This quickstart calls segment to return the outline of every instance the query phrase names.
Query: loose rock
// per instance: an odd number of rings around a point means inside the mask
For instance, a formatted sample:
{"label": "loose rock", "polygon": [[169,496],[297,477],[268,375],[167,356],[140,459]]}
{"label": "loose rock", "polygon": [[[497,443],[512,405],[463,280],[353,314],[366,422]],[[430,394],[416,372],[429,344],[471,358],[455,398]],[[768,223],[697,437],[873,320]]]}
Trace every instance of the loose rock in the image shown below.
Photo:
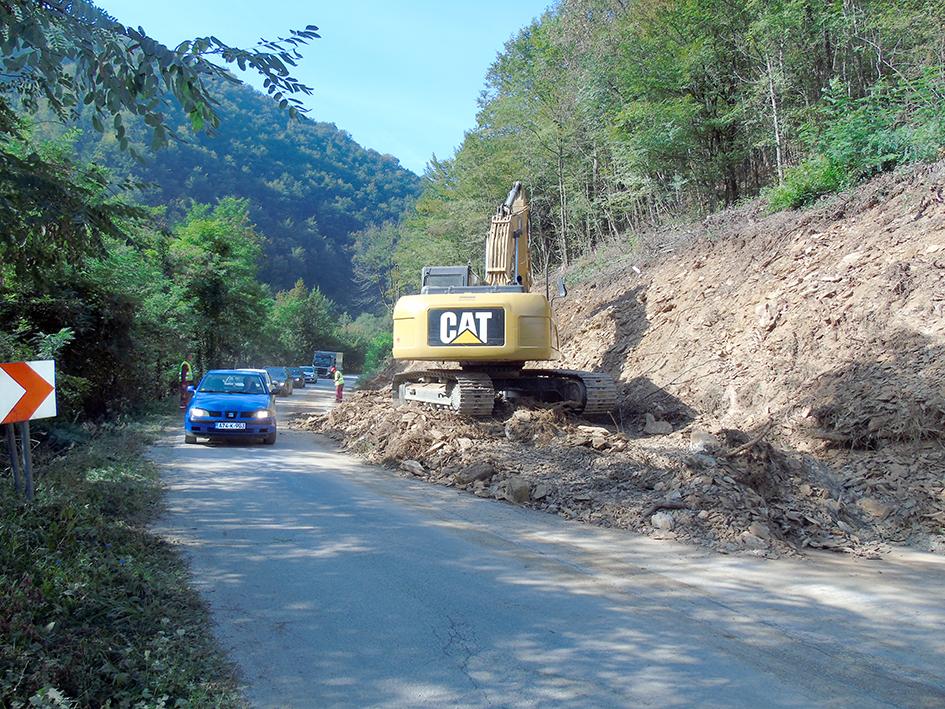
{"label": "loose rock", "polygon": [[665,531],[671,531],[675,526],[675,518],[670,512],[661,511],[651,515],[650,522],[654,528]]}
{"label": "loose rock", "polygon": [[415,460],[408,459],[401,461],[401,467],[408,472],[417,476],[423,476],[426,472],[422,464]]}
{"label": "loose rock", "polygon": [[703,430],[696,429],[691,432],[690,437],[690,450],[695,453],[712,453],[718,451],[720,447],[720,442],[717,437]]}
{"label": "loose rock", "polygon": [[529,500],[531,489],[530,484],[522,477],[518,475],[511,475],[507,479],[500,482],[497,487],[496,492],[496,497],[520,504]]}
{"label": "loose rock", "polygon": [[462,485],[468,484],[477,481],[484,481],[488,480],[494,476],[496,472],[494,465],[488,461],[480,461],[467,466],[459,470],[453,474],[453,478],[456,483]]}
{"label": "loose rock", "polygon": [[665,435],[673,432],[673,428],[671,424],[662,420],[656,420],[652,414],[646,412],[643,432],[652,435]]}

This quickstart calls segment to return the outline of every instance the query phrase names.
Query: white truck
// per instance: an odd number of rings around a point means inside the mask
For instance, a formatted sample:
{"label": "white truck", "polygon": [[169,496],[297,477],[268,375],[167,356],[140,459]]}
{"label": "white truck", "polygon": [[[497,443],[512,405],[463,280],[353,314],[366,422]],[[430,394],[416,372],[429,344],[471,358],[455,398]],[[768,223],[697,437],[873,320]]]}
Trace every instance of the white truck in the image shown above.
{"label": "white truck", "polygon": [[329,378],[329,372],[332,367],[336,367],[343,371],[343,358],[344,354],[342,352],[320,351],[315,351],[313,358],[313,365],[317,378]]}

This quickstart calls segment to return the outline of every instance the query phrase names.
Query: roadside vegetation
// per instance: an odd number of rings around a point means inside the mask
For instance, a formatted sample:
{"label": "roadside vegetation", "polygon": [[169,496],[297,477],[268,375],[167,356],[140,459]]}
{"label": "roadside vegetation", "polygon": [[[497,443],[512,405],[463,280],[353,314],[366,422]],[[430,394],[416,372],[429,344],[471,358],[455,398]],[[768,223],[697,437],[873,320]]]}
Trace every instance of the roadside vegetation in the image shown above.
{"label": "roadside vegetation", "polygon": [[39,463],[38,495],[32,504],[24,504],[6,483],[0,489],[0,575],[0,693],[4,706],[82,707],[93,706],[205,707],[241,705],[236,680],[212,634],[207,610],[189,584],[188,570],[178,551],[149,532],[148,525],[161,510],[161,489],[157,470],[142,454],[166,417],[150,417],[143,423],[120,423],[97,427],[85,426],[59,432],[57,446],[47,446]]}
{"label": "roadside vegetation", "polygon": [[581,260],[603,244],[628,243],[627,236],[669,223],[699,218],[763,194],[773,210],[800,207],[906,164],[937,159],[945,148],[945,8],[943,0],[739,1],[562,0],[509,40],[488,73],[476,123],[453,156],[429,162],[420,198],[397,225],[367,231],[357,255],[362,282],[385,292],[387,302],[416,287],[419,267],[436,263],[480,264],[488,220],[514,180],[522,180],[530,193],[534,262],[539,272]]}

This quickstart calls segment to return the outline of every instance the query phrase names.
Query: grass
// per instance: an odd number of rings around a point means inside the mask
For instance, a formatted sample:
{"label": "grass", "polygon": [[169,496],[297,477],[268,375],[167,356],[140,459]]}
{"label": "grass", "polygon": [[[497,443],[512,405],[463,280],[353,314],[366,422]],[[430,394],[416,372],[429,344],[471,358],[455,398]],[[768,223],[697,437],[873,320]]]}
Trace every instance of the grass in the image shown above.
{"label": "grass", "polygon": [[[632,265],[637,256],[638,245],[638,238],[636,234],[631,233],[613,241],[603,243],[591,252],[582,256],[573,263],[566,276],[566,281],[569,286],[577,286],[596,280],[603,274]],[[552,294],[556,287],[556,283],[552,282]]]}
{"label": "grass", "polygon": [[142,455],[166,419],[151,417],[145,421],[100,429],[86,442],[51,460],[38,462],[37,498],[30,505],[13,497],[9,477],[0,481],[0,630],[0,705],[15,707],[243,707],[234,672],[213,637],[208,611],[190,585],[187,568],[178,551],[148,531],[148,525],[161,510],[162,491],[157,469]]}

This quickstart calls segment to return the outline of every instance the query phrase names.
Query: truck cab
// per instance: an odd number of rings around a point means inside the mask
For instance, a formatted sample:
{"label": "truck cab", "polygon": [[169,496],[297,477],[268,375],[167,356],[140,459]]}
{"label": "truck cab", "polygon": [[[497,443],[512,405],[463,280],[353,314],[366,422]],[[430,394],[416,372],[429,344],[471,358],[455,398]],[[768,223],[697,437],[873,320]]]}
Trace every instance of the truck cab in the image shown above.
{"label": "truck cab", "polygon": [[316,351],[313,358],[313,366],[318,378],[329,378],[329,371],[333,366],[343,370],[343,353],[327,351]]}

